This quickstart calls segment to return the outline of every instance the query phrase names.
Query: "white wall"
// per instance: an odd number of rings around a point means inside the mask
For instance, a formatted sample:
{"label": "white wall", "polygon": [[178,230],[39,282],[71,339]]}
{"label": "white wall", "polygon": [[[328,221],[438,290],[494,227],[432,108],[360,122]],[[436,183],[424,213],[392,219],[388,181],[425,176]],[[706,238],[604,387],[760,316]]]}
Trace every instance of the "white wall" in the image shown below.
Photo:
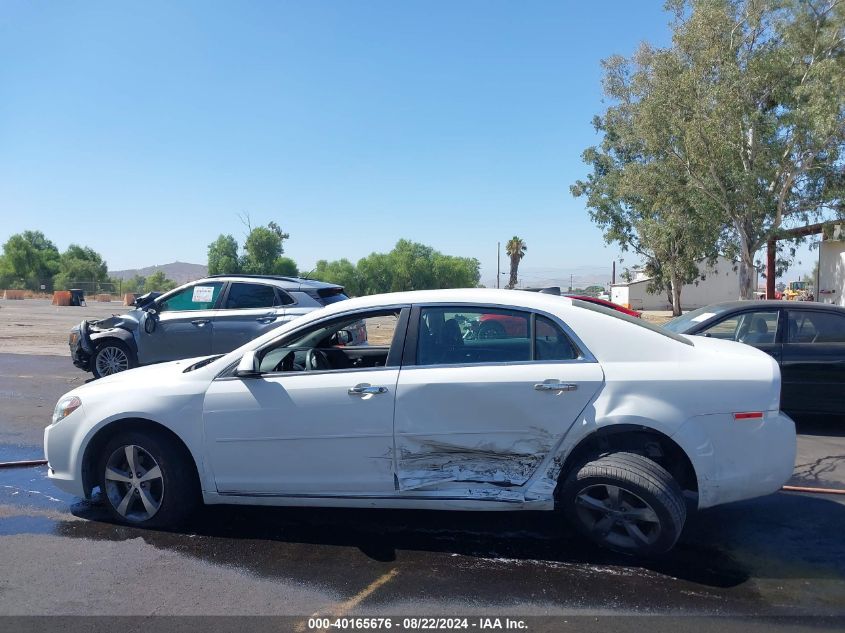
{"label": "white wall", "polygon": [[831,240],[825,240],[820,243],[818,289],[816,298],[819,302],[837,305],[845,307],[845,241]]}
{"label": "white wall", "polygon": [[[728,259],[720,257],[712,268],[703,261],[699,268],[705,276],[703,280],[683,286],[681,294],[681,303],[684,310],[694,309],[715,303],[739,299],[739,276],[737,264]],[[655,294],[646,292],[648,281],[623,285],[614,285],[611,289],[611,302],[626,305],[638,310],[671,310],[666,291]]]}

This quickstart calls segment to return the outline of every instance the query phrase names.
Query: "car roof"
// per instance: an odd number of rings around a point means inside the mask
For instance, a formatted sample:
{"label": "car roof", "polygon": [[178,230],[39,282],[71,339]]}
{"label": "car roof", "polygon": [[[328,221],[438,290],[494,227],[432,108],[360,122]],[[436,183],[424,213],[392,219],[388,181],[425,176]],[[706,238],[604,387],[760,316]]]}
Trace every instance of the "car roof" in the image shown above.
{"label": "car roof", "polygon": [[321,288],[341,288],[338,284],[327,283],[322,281],[296,277],[269,275],[235,274],[219,274],[208,276],[202,279],[214,279],[234,281],[242,280],[247,281],[256,281],[254,280],[275,282],[279,287],[289,290],[296,290],[308,288],[320,289]]}
{"label": "car roof", "polygon": [[364,296],[333,304],[323,310],[342,311],[364,308],[430,303],[444,303],[451,304],[472,303],[496,305],[553,312],[563,306],[572,304],[571,298],[520,290],[476,288],[464,288],[462,289],[447,289],[407,291]]}
{"label": "car roof", "polygon": [[724,302],[713,304],[706,307],[717,309],[721,312],[731,310],[762,307],[777,308],[810,309],[837,311],[843,311],[845,308],[831,304],[807,301],[771,300],[736,300],[734,301]]}

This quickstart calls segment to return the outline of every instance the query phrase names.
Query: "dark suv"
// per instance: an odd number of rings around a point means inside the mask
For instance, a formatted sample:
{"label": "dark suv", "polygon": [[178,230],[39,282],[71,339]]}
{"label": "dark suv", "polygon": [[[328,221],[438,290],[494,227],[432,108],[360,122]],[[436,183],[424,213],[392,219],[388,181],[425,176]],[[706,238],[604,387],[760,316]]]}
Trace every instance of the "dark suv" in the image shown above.
{"label": "dark suv", "polygon": [[186,284],[169,292],[136,304],[128,313],[93,322],[83,321],[71,330],[69,343],[73,364],[100,377],[138,366],[166,361],[225,353],[280,325],[316,309],[347,298],[342,287],[317,281],[291,277],[245,275],[216,275]]}

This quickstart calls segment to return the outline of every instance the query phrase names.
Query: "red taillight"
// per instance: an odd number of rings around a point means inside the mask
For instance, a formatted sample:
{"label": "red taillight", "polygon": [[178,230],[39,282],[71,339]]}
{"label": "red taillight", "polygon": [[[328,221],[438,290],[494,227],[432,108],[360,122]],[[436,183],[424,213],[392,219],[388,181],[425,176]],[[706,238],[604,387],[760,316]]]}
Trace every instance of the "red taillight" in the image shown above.
{"label": "red taillight", "polygon": [[759,419],[763,419],[764,413],[759,411],[757,412],[742,412],[734,413],[734,419],[736,420]]}

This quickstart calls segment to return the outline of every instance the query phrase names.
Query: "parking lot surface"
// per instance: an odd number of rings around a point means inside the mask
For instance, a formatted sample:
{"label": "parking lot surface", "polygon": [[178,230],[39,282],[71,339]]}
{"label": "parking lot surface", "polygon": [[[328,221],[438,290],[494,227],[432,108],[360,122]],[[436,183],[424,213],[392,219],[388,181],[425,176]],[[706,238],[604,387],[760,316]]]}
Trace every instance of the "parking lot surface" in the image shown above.
{"label": "parking lot surface", "polygon": [[[44,467],[0,469],[0,614],[229,614],[343,615],[354,614],[487,614],[680,613],[729,615],[794,613],[845,615],[845,497],[785,492],[694,514],[675,551],[656,561],[639,561],[598,550],[577,539],[558,516],[542,513],[487,513],[210,507],[201,512],[189,529],[179,532],[142,530],[110,524],[103,507],[63,494],[47,481]],[[67,356],[0,354],[0,461],[42,457],[41,436],[58,396],[91,377],[71,366]],[[845,487],[845,441],[839,421],[815,422],[801,438],[794,484]]]}

